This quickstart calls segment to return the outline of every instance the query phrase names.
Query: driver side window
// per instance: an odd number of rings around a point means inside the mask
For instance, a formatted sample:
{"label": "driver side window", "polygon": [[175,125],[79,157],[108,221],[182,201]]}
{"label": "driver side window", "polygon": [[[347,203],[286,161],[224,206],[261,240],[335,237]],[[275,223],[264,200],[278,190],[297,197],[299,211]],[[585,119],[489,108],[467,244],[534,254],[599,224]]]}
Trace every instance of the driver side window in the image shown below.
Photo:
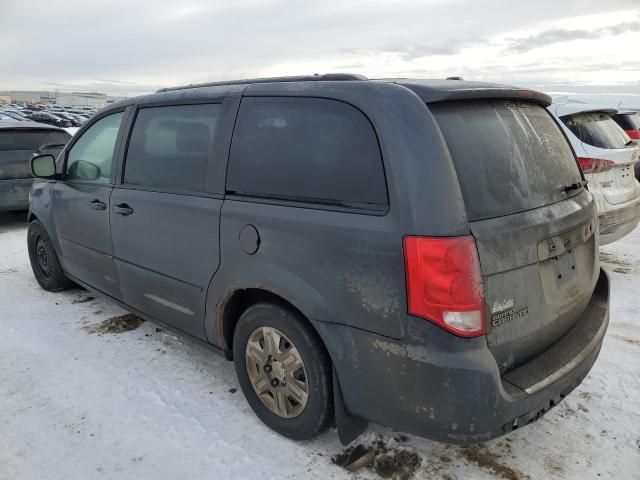
{"label": "driver side window", "polygon": [[117,136],[124,113],[120,112],[108,116],[101,119],[91,126],[74,145],[69,152],[67,159],[66,174],[66,180],[71,180],[104,184],[108,184],[111,180],[112,164]]}

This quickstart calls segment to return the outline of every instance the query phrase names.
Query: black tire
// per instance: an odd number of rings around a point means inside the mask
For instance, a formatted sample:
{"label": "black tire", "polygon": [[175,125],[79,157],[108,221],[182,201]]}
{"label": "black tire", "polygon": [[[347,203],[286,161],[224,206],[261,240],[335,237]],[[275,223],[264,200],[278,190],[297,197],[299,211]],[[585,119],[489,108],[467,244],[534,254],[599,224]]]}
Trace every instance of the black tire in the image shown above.
{"label": "black tire", "polygon": [[32,269],[38,283],[45,290],[54,292],[71,288],[74,284],[64,274],[61,268],[58,258],[47,233],[40,221],[34,220],[29,224],[28,233],[28,249],[29,257]]}
{"label": "black tire", "polygon": [[[233,345],[234,363],[240,386],[248,402],[257,416],[269,427],[280,434],[294,440],[305,440],[316,436],[328,428],[333,422],[333,413],[332,372],[330,359],[317,334],[300,314],[284,306],[273,303],[259,303],[248,308],[239,318],[234,335]],[[255,391],[249,376],[246,353],[247,344],[252,334],[261,327],[273,327],[288,337],[302,359],[308,394],[305,407],[294,418],[285,418],[276,414],[266,406]]]}

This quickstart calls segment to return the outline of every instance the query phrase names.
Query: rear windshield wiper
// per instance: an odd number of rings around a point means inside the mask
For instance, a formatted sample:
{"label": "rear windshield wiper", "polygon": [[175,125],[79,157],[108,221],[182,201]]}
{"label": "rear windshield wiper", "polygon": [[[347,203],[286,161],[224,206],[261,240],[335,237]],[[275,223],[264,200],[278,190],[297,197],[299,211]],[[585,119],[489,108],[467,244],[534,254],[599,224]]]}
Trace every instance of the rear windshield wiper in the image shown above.
{"label": "rear windshield wiper", "polygon": [[578,190],[584,187],[588,184],[588,180],[584,180],[584,181],[573,183],[562,188],[563,192],[567,193],[574,190]]}

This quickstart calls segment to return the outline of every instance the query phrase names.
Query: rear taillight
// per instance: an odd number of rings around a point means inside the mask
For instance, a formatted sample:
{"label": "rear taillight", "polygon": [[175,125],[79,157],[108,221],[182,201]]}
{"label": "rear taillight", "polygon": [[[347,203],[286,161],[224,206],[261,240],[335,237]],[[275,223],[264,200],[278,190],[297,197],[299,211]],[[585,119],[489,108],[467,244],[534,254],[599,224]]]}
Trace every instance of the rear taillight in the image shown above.
{"label": "rear taillight", "polygon": [[581,168],[584,173],[599,173],[604,172],[610,170],[615,166],[615,162],[610,160],[593,158],[583,157],[577,157]]}
{"label": "rear taillight", "polygon": [[640,130],[625,130],[626,133],[631,139],[636,140],[640,140]]}
{"label": "rear taillight", "polygon": [[408,308],[409,314],[424,318],[459,336],[472,337],[483,335],[486,331],[484,315],[484,298],[480,266],[477,249],[473,237],[469,236],[453,237],[429,237],[407,236],[404,240],[404,250],[406,269]]}

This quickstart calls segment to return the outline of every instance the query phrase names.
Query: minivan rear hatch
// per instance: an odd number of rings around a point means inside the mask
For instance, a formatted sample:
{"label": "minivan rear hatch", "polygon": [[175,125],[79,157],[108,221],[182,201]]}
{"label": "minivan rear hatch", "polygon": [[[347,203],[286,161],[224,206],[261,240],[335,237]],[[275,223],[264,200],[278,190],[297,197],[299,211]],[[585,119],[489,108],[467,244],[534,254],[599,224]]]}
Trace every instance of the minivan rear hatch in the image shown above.
{"label": "minivan rear hatch", "polygon": [[502,373],[531,359],[560,339],[578,320],[589,302],[599,275],[597,252],[597,218],[592,197],[582,184],[583,178],[573,153],[560,128],[542,105],[533,102],[513,99],[483,99],[439,102],[429,104],[449,148],[463,194],[471,232],[476,241],[481,267],[488,313],[487,341]]}

